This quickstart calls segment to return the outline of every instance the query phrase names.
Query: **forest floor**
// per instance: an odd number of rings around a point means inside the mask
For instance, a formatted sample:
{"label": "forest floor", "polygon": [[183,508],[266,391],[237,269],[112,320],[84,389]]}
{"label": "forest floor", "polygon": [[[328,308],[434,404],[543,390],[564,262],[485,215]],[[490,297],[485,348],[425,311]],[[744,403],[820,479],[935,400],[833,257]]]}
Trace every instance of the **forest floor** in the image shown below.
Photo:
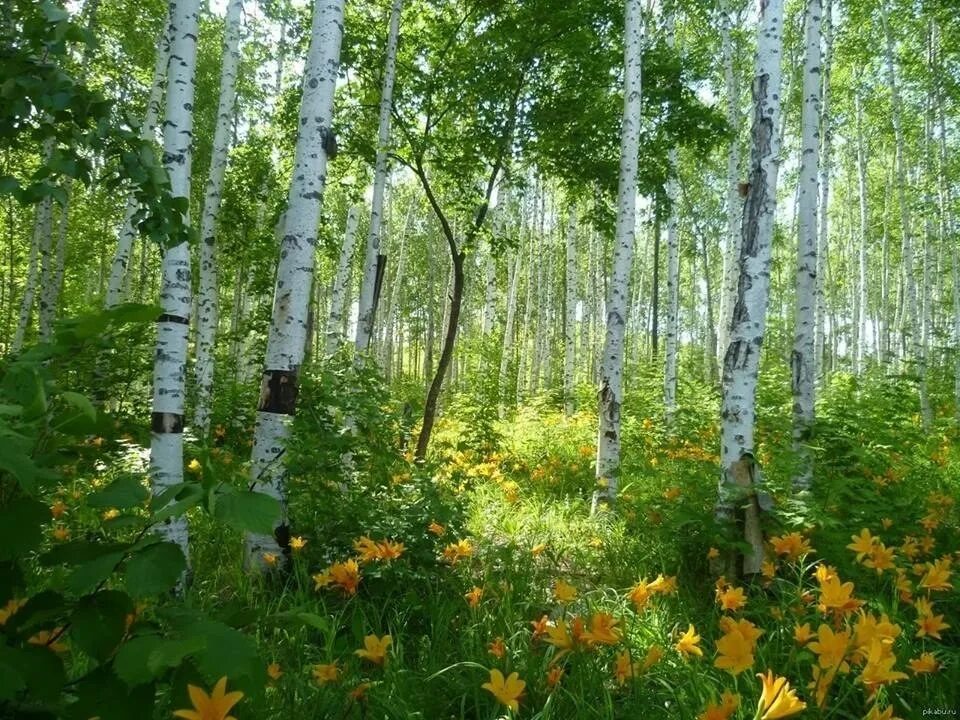
{"label": "forest floor", "polygon": [[[890,385],[861,390],[849,376],[826,388],[820,410],[816,488],[804,497],[790,493],[789,404],[770,390],[761,417],[759,460],[776,507],[764,518],[769,545],[762,575],[748,581],[728,581],[711,572],[711,559],[737,547],[714,522],[718,436],[711,412],[687,411],[669,432],[657,418],[636,416],[644,391],[635,391],[625,412],[623,476],[617,508],[590,518],[596,417],[587,411],[567,418],[548,404],[529,405],[506,424],[480,403],[455,402],[439,425],[429,466],[416,467],[408,456],[364,457],[362,436],[354,462],[369,469],[344,488],[322,469],[335,467],[341,448],[317,449],[318,415],[298,422],[302,447],[291,451],[294,548],[266,577],[250,582],[237,558],[237,539],[212,524],[196,538],[194,601],[212,610],[247,607],[268,667],[266,686],[236,707],[237,718],[495,718],[510,714],[532,718],[633,718],[639,715],[713,719],[758,717],[764,672],[788,679],[806,718],[919,718],[931,711],[960,711],[956,691],[960,677],[960,610],[952,565],[960,555],[956,504],[960,482],[960,449],[955,428],[924,433],[910,408],[909,387]],[[800,709],[783,690],[765,719]],[[370,432],[383,434],[385,421],[402,437],[401,414],[383,413]],[[230,462],[229,451],[214,451],[213,464]]]}

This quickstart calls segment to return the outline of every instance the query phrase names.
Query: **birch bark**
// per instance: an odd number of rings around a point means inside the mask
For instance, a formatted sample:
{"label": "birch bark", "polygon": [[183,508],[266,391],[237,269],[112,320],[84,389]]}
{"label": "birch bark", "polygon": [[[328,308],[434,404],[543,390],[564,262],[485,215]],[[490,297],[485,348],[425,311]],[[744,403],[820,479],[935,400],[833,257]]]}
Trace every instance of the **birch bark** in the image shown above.
{"label": "birch bark", "polygon": [[[679,247],[678,224],[679,202],[679,184],[676,176],[677,168],[677,148],[669,148],[668,153],[668,178],[665,189],[669,208],[669,215],[667,221],[667,312],[665,334],[664,396],[665,419],[668,426],[672,425],[677,406],[676,396],[677,386],[677,361],[679,326]],[[675,16],[673,10],[669,10],[666,19],[665,28],[667,44],[671,49],[675,47]]]}
{"label": "birch bark", "polygon": [[258,404],[251,464],[251,487],[280,500],[283,513],[273,535],[249,534],[246,539],[247,567],[264,565],[263,552],[281,552],[289,537],[286,516],[285,470],[282,458],[296,407],[300,368],[305,350],[308,311],[316,251],[318,218],[326,180],[328,138],[331,134],[334,94],[338,74],[344,15],[344,0],[316,0],[314,4],[310,44],[304,72],[299,128],[279,256],[271,322],[268,334],[264,370]]}
{"label": "birch bark", "polygon": [[856,319],[860,341],[855,349],[854,358],[854,374],[859,375],[864,367],[868,305],[867,285],[868,279],[868,243],[869,223],[867,193],[867,168],[866,151],[863,135],[863,123],[862,102],[859,87],[855,96],[855,104],[857,139],[857,158],[860,230],[858,261],[858,278],[859,314]]}
{"label": "birch bark", "polygon": [[601,503],[612,504],[616,497],[620,466],[620,416],[622,400],[624,338],[636,219],[636,196],[641,115],[641,68],[644,31],[640,0],[626,0],[625,21],[624,79],[624,108],[622,125],[616,227],[612,274],[606,306],[606,332],[600,372],[598,441],[596,471],[598,487],[593,496],[593,512]]}
{"label": "birch bark", "polygon": [[[156,349],[153,376],[153,404],[150,467],[153,492],[155,496],[183,482],[183,443],[185,374],[191,301],[190,251],[187,241],[164,249],[160,301],[163,312],[157,321]],[[170,179],[172,197],[189,198],[193,140],[193,110],[200,0],[170,0],[170,53],[163,139],[163,157]],[[158,531],[164,539],[177,544],[189,559],[187,518],[179,516],[166,520]]]}
{"label": "birch bark", "polygon": [[806,7],[805,53],[803,76],[803,95],[798,203],[798,228],[795,330],[791,364],[793,403],[793,448],[799,462],[793,480],[794,489],[807,490],[813,482],[813,460],[809,445],[814,421],[815,383],[815,311],[817,268],[817,205],[818,195],[820,98],[821,90],[821,0],[808,0]]}
{"label": "birch bark", "polygon": [[743,555],[742,567],[735,568],[748,575],[759,572],[763,557],[763,540],[759,520],[759,506],[754,491],[758,470],[754,458],[755,402],[760,353],[764,336],[769,289],[772,243],[775,219],[779,145],[778,126],[780,106],[783,0],[770,0],[760,5],[756,67],[753,83],[753,112],[749,186],[743,218],[741,251],[739,261],[741,270],[731,328],[731,339],[724,358],[721,421],[721,473],[718,514],[729,521],[743,505],[742,530],[751,550]]}
{"label": "birch bark", "polygon": [[359,303],[359,313],[355,339],[357,351],[368,350],[374,327],[377,300],[375,293],[382,232],[384,197],[387,175],[387,153],[389,144],[393,89],[395,74],[397,49],[402,6],[402,0],[393,0],[387,46],[379,115],[378,140],[374,179],[371,218],[365,253]]}
{"label": "birch bark", "polygon": [[345,304],[350,276],[350,267],[355,243],[356,233],[359,221],[359,208],[353,204],[348,210],[344,235],[336,273],[331,291],[330,306],[326,328],[325,353],[330,356],[339,348],[343,340],[342,330],[343,326],[343,312]]}
{"label": "birch bark", "polygon": [[575,204],[570,205],[565,240],[566,261],[565,266],[565,304],[564,327],[564,405],[566,417],[571,416],[575,412],[574,389],[574,379],[576,355],[575,343],[576,339],[577,266],[576,247],[576,239],[577,221]]}
{"label": "birch bark", "polygon": [[230,0],[226,12],[217,116],[214,134],[210,167],[205,189],[200,231],[200,270],[197,318],[198,323],[195,377],[197,392],[195,419],[197,434],[204,439],[209,429],[215,364],[214,349],[219,316],[218,297],[218,278],[215,248],[216,223],[221,204],[221,196],[232,136],[232,121],[235,114],[237,71],[240,59],[239,48],[240,25],[244,0]]}

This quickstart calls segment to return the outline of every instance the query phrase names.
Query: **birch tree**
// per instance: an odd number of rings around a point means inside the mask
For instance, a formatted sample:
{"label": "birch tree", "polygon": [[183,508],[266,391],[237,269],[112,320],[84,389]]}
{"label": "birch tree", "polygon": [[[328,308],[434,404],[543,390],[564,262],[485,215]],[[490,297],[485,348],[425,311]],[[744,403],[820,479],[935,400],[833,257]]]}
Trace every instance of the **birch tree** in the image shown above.
{"label": "birch tree", "polygon": [[739,263],[741,268],[732,320],[730,343],[724,356],[721,419],[721,474],[718,509],[721,519],[733,520],[735,514],[742,516],[742,531],[752,550],[743,556],[741,571],[746,574],[759,572],[763,556],[763,540],[759,520],[759,506],[753,488],[759,469],[754,458],[754,433],[756,397],[760,352],[764,337],[770,278],[771,252],[775,219],[779,144],[778,127],[780,104],[783,8],[783,0],[769,0],[760,6],[756,63],[752,87],[753,98],[749,182],[742,226],[742,241]]}
{"label": "birch tree", "polygon": [[813,462],[809,447],[810,436],[814,421],[815,365],[815,313],[817,266],[817,202],[818,198],[820,98],[821,88],[821,0],[808,0],[806,7],[805,53],[804,57],[800,161],[798,200],[798,226],[795,329],[791,363],[793,402],[793,444],[800,464],[793,479],[794,488],[809,489],[813,478]]}
{"label": "birch tree", "polygon": [[218,107],[209,172],[205,188],[200,230],[200,276],[197,315],[197,333],[195,378],[197,393],[195,417],[196,429],[201,438],[205,437],[209,429],[214,375],[214,346],[219,318],[217,261],[215,249],[216,222],[221,204],[221,196],[232,136],[232,122],[235,112],[237,71],[240,58],[239,47],[240,25],[244,0],[230,0],[227,8],[224,33]]}
{"label": "birch tree", "polygon": [[[679,199],[679,185],[677,177],[677,149],[671,146],[667,154],[668,176],[665,190],[669,211],[667,222],[667,312],[665,333],[664,398],[665,418],[668,425],[672,424],[677,405],[676,395],[677,389],[677,361],[679,326],[679,257],[680,253],[678,227]],[[675,11],[671,8],[666,15],[666,43],[672,50],[675,46]]]}
{"label": "birch tree", "polygon": [[399,30],[403,0],[393,0],[391,12],[384,73],[380,104],[378,132],[370,226],[365,250],[359,304],[359,313],[355,339],[356,348],[360,351],[367,350],[373,333],[377,300],[376,293],[377,287],[378,267],[382,262],[380,252],[384,199],[387,176],[387,155],[389,147],[393,89],[394,83]]}
{"label": "birch tree", "polygon": [[356,233],[359,221],[359,208],[355,205],[351,205],[348,210],[344,235],[337,268],[330,294],[330,303],[325,336],[325,353],[330,356],[338,349],[343,340],[344,308],[346,301],[350,275],[350,267],[355,243]]}
{"label": "birch tree", "polygon": [[565,237],[565,304],[564,327],[564,408],[566,416],[571,416],[575,410],[574,391],[574,380],[576,356],[575,350],[576,336],[577,270],[576,240],[577,220],[575,205],[571,204],[568,213],[568,219]]}
{"label": "birch tree", "polygon": [[[185,241],[164,249],[160,298],[163,314],[158,318],[153,380],[153,403],[150,466],[153,494],[158,497],[166,490],[183,482],[183,443],[185,380],[188,335],[191,309],[190,247]],[[189,222],[188,214],[193,144],[193,116],[198,28],[200,7],[199,0],[170,0],[170,52],[163,135],[164,163],[170,178],[171,196],[182,199],[184,214]],[[158,530],[163,538],[177,544],[189,559],[187,519],[181,515],[165,520]]]}
{"label": "birch tree", "polygon": [[249,534],[246,539],[247,563],[251,566],[264,563],[264,553],[279,553],[286,544],[289,535],[286,524],[284,452],[296,406],[300,369],[305,353],[310,295],[312,288],[320,207],[326,182],[327,154],[332,138],[331,122],[343,31],[344,0],[315,0],[309,48],[304,71],[298,133],[286,212],[284,217],[272,312],[257,411],[251,462],[251,487],[277,499],[281,503],[282,514],[273,535]]}
{"label": "birch tree", "polygon": [[623,370],[625,323],[629,293],[629,275],[632,264],[636,217],[636,198],[641,115],[641,67],[644,32],[640,0],[626,0],[624,56],[624,107],[621,134],[616,226],[612,273],[607,297],[605,338],[600,366],[598,446],[596,468],[598,487],[593,496],[593,512],[603,503],[611,504],[616,497],[620,464],[620,416],[623,399]]}

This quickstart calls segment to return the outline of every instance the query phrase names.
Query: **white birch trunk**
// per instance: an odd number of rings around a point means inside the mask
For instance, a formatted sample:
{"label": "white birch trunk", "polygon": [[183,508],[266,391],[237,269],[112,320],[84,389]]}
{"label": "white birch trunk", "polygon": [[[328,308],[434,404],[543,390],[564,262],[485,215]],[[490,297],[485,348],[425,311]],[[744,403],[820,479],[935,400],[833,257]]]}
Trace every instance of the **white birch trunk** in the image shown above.
{"label": "white birch trunk", "polygon": [[[679,199],[679,183],[676,176],[677,170],[677,148],[669,148],[668,153],[668,178],[666,183],[665,192],[669,207],[669,215],[667,221],[667,312],[665,333],[664,378],[664,405],[665,419],[668,426],[672,425],[677,407],[677,362],[679,327],[679,256],[680,252],[678,229]],[[667,45],[672,49],[675,45],[675,15],[671,9],[666,17],[665,28]]]}
{"label": "white birch trunk", "polygon": [[742,570],[744,574],[758,573],[763,557],[763,542],[759,519],[759,507],[753,488],[758,470],[754,458],[755,401],[761,348],[764,336],[769,289],[772,244],[775,220],[779,146],[778,127],[780,104],[783,0],[770,0],[760,6],[756,67],[753,83],[753,112],[749,188],[743,220],[743,236],[739,263],[741,270],[731,329],[731,339],[724,358],[721,424],[721,472],[719,508],[720,518],[728,520],[743,507],[743,533],[752,550],[744,554]]}
{"label": "white birch trunk", "polygon": [[824,283],[827,278],[829,257],[829,200],[831,169],[832,129],[832,119],[830,113],[830,82],[832,62],[833,35],[832,18],[832,0],[826,0],[823,4],[823,19],[822,23],[825,51],[823,58],[822,71],[821,137],[819,222],[817,246],[817,268],[815,309],[814,368],[815,377],[818,381],[823,377],[825,365],[825,330],[826,304],[824,289]]}
{"label": "white birch trunk", "polygon": [[793,448],[799,462],[793,480],[794,489],[807,490],[813,482],[813,460],[809,444],[814,421],[815,383],[815,313],[817,266],[818,195],[820,98],[821,88],[821,0],[808,0],[806,7],[805,53],[803,76],[803,94],[798,203],[798,228],[795,331],[791,363],[793,401]]}
{"label": "white birch trunk", "polygon": [[44,236],[50,236],[44,229],[51,222],[52,210],[52,200],[51,196],[46,196],[37,203],[35,214],[34,229],[28,263],[27,273],[21,305],[18,323],[11,346],[12,353],[16,354],[22,349],[31,320],[39,277],[39,263],[40,247]]}
{"label": "white birch trunk", "polygon": [[509,273],[505,323],[499,372],[499,416],[502,420],[506,415],[506,391],[510,366],[513,355],[513,348],[517,305],[518,285],[522,267],[521,263],[522,253],[519,247]]}
{"label": "white birch trunk", "polygon": [[901,218],[902,240],[902,268],[904,308],[901,318],[905,338],[909,336],[910,353],[916,366],[921,414],[925,427],[929,428],[932,412],[927,392],[925,368],[923,361],[922,335],[918,320],[917,297],[915,277],[915,252],[913,246],[910,206],[906,196],[906,190],[908,182],[905,164],[905,143],[902,125],[902,106],[896,74],[893,40],[885,1],[881,5],[881,16],[885,37],[885,57],[888,68],[888,84],[891,95],[891,116],[895,139],[895,164],[897,195]]}
{"label": "white birch trunk", "polygon": [[[124,220],[118,236],[117,247],[112,261],[104,307],[110,308],[122,302],[123,292],[133,244],[138,234],[138,230],[134,223],[135,214],[140,209],[134,193],[129,193],[124,212]],[[170,50],[169,23],[169,15],[164,20],[159,41],[152,82],[140,131],[141,139],[155,141],[157,125],[162,103]]]}
{"label": "white birch trunk", "polygon": [[868,302],[867,284],[868,280],[868,244],[869,222],[867,198],[867,165],[862,124],[862,104],[859,89],[855,95],[857,132],[857,157],[860,230],[858,261],[858,281],[859,313],[856,319],[859,340],[854,353],[854,374],[858,375],[862,372],[865,360]]}
{"label": "white birch trunk", "polygon": [[205,438],[209,429],[215,365],[214,349],[219,318],[218,295],[218,278],[215,248],[216,223],[221,204],[221,196],[232,136],[232,123],[235,113],[237,72],[240,58],[239,49],[240,25],[244,0],[229,0],[225,24],[217,117],[214,134],[210,167],[205,189],[200,232],[200,262],[195,379],[197,392],[195,419],[198,437]]}
{"label": "white birch trunk", "polygon": [[384,73],[379,114],[378,141],[375,169],[370,226],[366,245],[359,301],[359,313],[355,339],[357,351],[364,351],[368,349],[374,328],[375,312],[375,287],[383,221],[384,196],[387,176],[387,154],[389,143],[393,88],[395,75],[397,48],[402,7],[402,0],[393,0],[391,12]]}
{"label": "white birch trunk", "polygon": [[330,132],[344,21],[344,0],[317,0],[314,4],[310,44],[304,72],[299,129],[280,249],[274,298],[258,407],[251,463],[251,487],[278,499],[284,512],[273,535],[248,534],[246,544],[248,567],[264,567],[263,552],[280,552],[287,539],[285,471],[282,457],[295,411],[300,369],[305,351],[308,312],[315,260],[318,218],[326,180],[327,159],[326,142]]}
{"label": "white birch trunk", "polygon": [[326,355],[333,355],[343,342],[343,314],[350,276],[350,270],[359,218],[359,208],[353,204],[348,210],[344,235],[336,273],[331,291],[330,308],[326,327],[325,350]]}
{"label": "white birch trunk", "polygon": [[616,227],[612,274],[606,306],[606,332],[600,372],[598,441],[596,471],[598,485],[593,498],[593,512],[601,502],[611,504],[616,499],[620,465],[620,417],[622,401],[624,339],[629,293],[629,280],[634,244],[636,216],[635,212],[641,118],[641,68],[644,31],[640,0],[626,0],[624,67],[624,108],[621,132],[621,144]]}
{"label": "white birch trunk", "polygon": [[[153,379],[153,404],[150,467],[153,493],[158,496],[168,488],[183,482],[183,443],[185,376],[191,297],[190,251],[187,241],[165,249],[163,256],[160,302],[163,312],[157,322],[157,335]],[[164,163],[170,178],[173,197],[189,198],[193,137],[193,110],[197,44],[200,4],[199,0],[170,0],[170,57],[164,128]],[[189,559],[187,519],[183,516],[167,519],[159,529],[160,535],[180,548]]]}
{"label": "white birch trunk", "polygon": [[577,270],[576,242],[577,219],[575,206],[571,203],[565,239],[566,262],[565,267],[564,369],[564,407],[566,417],[571,416],[575,411],[574,388],[574,379],[576,356],[575,341],[576,337]]}
{"label": "white birch trunk", "polygon": [[[731,140],[728,150],[727,165],[726,213],[727,227],[723,254],[722,283],[718,324],[718,360],[722,363],[729,342],[731,321],[736,298],[739,273],[738,263],[740,254],[741,232],[739,224],[741,199],[739,191],[740,169],[739,132]],[[721,36],[727,104],[727,121],[731,128],[738,129],[740,124],[739,89],[734,68],[734,57],[731,36],[731,9],[725,6],[721,11]]]}

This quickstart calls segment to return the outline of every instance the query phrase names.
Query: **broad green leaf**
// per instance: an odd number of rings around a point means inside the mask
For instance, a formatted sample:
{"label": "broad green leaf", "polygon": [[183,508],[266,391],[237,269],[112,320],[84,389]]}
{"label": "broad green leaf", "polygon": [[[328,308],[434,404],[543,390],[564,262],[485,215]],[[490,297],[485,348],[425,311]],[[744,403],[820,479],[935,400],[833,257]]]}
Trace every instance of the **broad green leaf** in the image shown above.
{"label": "broad green leaf", "polygon": [[150,493],[137,476],[130,475],[119,478],[103,489],[87,497],[87,504],[95,508],[126,508],[139,505],[145,501]]}
{"label": "broad green leaf", "polygon": [[116,552],[107,554],[77,566],[71,575],[66,579],[65,586],[68,590],[78,594],[85,594],[94,590],[98,585],[112,575],[116,566],[120,563],[124,556],[124,552]]}
{"label": "broad green leaf", "polygon": [[280,504],[276,499],[262,493],[247,491],[230,491],[216,495],[214,510],[214,516],[218,519],[239,530],[261,533],[271,533],[281,516]]}
{"label": "broad green leaf", "polygon": [[150,682],[159,674],[149,667],[149,660],[153,652],[157,650],[165,641],[158,635],[152,634],[137,636],[132,638],[121,646],[116,655],[113,665],[117,674],[128,686],[132,687]]}
{"label": "broad green leaf", "polygon": [[81,412],[92,421],[96,420],[97,413],[94,407],[88,398],[82,394],[70,391],[62,391],[60,395],[67,403]]}
{"label": "broad green leaf", "polygon": [[195,655],[206,648],[208,639],[205,635],[194,633],[184,637],[173,639],[164,639],[148,654],[147,665],[149,671],[157,675],[167,668],[179,666],[185,658]]}
{"label": "broad green leaf", "polygon": [[71,617],[71,637],[78,647],[93,657],[101,661],[105,660],[121,641],[126,629],[126,618],[133,610],[133,603],[127,594],[119,591],[108,590],[95,593],[81,599]]}
{"label": "broad green leaf", "polygon": [[125,572],[125,581],[127,589],[133,597],[140,598],[159,594],[173,589],[186,569],[186,559],[178,546],[172,543],[160,542],[149,546],[133,555],[127,564]]}
{"label": "broad green leaf", "polygon": [[12,499],[0,511],[0,560],[15,559],[36,548],[42,541],[43,524],[51,518],[49,507],[40,502],[26,497]]}

